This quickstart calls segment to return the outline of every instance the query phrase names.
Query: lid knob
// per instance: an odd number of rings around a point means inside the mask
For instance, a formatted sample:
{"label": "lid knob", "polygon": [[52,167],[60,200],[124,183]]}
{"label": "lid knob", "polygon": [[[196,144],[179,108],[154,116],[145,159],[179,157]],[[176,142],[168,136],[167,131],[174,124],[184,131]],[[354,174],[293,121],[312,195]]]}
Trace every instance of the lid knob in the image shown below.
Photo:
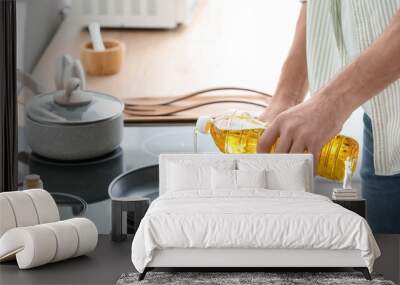
{"label": "lid knob", "polygon": [[66,85],[66,90],[62,93],[58,95],[54,96],[54,100],[57,104],[68,107],[80,106],[89,104],[92,100],[92,94],[85,92],[81,89],[81,83],[80,79],[76,78],[72,78],[70,79],[69,79]]}

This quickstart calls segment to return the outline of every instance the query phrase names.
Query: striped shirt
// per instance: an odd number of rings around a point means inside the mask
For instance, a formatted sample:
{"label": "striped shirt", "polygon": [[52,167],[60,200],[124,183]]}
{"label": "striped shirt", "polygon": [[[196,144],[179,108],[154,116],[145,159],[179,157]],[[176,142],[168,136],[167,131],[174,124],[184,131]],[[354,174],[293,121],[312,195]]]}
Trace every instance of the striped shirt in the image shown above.
{"label": "striped shirt", "polygon": [[[394,15],[400,8],[400,0],[307,0],[307,55],[308,73],[311,95],[314,94],[359,55],[365,49],[371,45],[382,33],[388,25]],[[371,99],[363,105],[364,111],[368,114],[372,121],[374,144],[374,163],[376,175],[392,175],[400,173],[400,80],[397,80],[376,96]]]}

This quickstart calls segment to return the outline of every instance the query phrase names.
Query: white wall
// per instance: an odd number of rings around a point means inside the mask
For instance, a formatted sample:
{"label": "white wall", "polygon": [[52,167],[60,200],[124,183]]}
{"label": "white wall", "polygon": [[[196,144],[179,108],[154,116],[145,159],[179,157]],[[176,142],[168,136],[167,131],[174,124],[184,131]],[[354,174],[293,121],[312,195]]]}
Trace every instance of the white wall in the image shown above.
{"label": "white wall", "polygon": [[22,52],[17,55],[24,58],[20,63],[19,68],[21,68],[27,72],[31,71],[44,50],[61,23],[62,18],[60,13],[62,5],[64,5],[63,0],[17,0],[17,17],[18,37],[17,42],[18,50]]}
{"label": "white wall", "polygon": [[[30,73],[51,39],[58,28],[62,20],[60,11],[64,4],[62,0],[17,0],[17,68],[26,72]],[[25,138],[23,129],[21,127],[24,116],[24,109],[20,102],[18,105],[18,152],[28,150],[28,146]],[[19,162],[19,181],[26,173],[28,168]],[[23,92],[20,93],[21,97]],[[50,74],[48,76],[54,76]]]}

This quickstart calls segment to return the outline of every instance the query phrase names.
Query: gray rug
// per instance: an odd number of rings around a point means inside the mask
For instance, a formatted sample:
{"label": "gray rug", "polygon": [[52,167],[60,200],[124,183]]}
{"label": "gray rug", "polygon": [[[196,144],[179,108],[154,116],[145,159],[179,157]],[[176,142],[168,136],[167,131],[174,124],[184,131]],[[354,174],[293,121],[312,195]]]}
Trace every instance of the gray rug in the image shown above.
{"label": "gray rug", "polygon": [[272,272],[225,272],[217,272],[213,273],[203,272],[148,272],[144,280],[138,281],[138,273],[134,273],[122,274],[116,285],[132,285],[141,284],[139,285],[153,284],[164,285],[162,284],[179,285],[193,284],[234,285],[258,284],[277,285],[318,284],[339,285],[359,285],[357,284],[396,285],[393,282],[385,280],[380,276],[373,275],[373,281],[366,280],[361,273],[355,272],[321,272],[317,273],[307,272],[280,272],[276,273]]}

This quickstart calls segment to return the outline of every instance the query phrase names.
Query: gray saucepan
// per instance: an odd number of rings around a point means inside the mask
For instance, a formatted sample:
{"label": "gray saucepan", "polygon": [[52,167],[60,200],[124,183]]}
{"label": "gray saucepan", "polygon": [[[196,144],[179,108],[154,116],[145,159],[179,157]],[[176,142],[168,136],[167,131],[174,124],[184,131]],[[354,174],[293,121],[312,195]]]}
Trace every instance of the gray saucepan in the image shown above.
{"label": "gray saucepan", "polygon": [[80,89],[80,80],[76,78],[71,78],[68,82],[65,90],[58,90],[54,92],[34,96],[27,104],[26,109],[26,134],[27,140],[33,152],[41,156],[58,160],[81,160],[93,158],[101,156],[111,152],[119,146],[122,140],[123,132],[123,114],[124,104],[118,99],[112,96],[105,94],[96,92],[84,91]]}

